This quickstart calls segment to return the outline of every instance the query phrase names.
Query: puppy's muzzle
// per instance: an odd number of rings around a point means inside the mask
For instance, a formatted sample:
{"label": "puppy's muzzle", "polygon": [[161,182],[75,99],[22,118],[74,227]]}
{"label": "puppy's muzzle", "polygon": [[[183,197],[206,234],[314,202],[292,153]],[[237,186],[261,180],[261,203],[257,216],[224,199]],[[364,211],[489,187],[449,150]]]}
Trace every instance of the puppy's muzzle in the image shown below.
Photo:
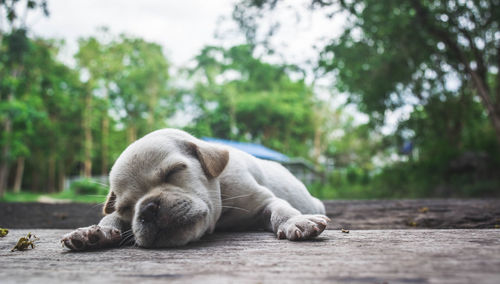
{"label": "puppy's muzzle", "polygon": [[141,223],[149,223],[154,222],[158,214],[159,207],[158,203],[154,202],[148,202],[145,206],[141,208],[139,215],[139,219]]}
{"label": "puppy's muzzle", "polygon": [[161,229],[174,226],[188,225],[194,222],[197,216],[200,212],[191,212],[193,205],[190,199],[181,195],[175,194],[163,194],[144,201],[140,207],[137,219],[141,224],[147,226],[151,225],[156,226]]}
{"label": "puppy's muzzle", "polygon": [[186,195],[181,193],[167,192],[160,192],[146,197],[138,206],[132,226],[137,243],[141,246],[146,247],[167,247],[183,245],[190,241],[197,239],[206,231],[206,224],[209,208],[203,201],[199,200],[195,197]]}

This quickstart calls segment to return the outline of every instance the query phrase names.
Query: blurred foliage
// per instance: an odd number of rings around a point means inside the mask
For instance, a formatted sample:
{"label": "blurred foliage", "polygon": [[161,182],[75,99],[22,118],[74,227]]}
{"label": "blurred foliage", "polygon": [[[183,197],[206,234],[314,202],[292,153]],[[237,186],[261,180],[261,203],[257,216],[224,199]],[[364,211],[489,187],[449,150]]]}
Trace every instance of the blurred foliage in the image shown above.
{"label": "blurred foliage", "polygon": [[[57,58],[62,42],[31,37],[23,21],[16,15],[9,19],[7,28],[0,31],[0,125],[2,129],[0,140],[1,153],[0,166],[0,197],[7,187],[18,193],[21,188],[37,192],[53,192],[62,190],[67,176],[81,175],[88,177],[92,175],[106,175],[112,163],[130,142],[152,130],[166,126],[166,119],[173,114],[175,97],[169,86],[168,62],[159,45],[123,35],[115,36],[101,29],[96,37],[82,38],[79,42],[79,49],[75,56],[77,67],[70,67],[60,62]],[[22,1],[1,1],[0,8],[6,11],[26,3]],[[28,10],[38,8],[47,9],[45,1],[28,1]]]}
{"label": "blurred foliage", "polygon": [[187,107],[194,108],[197,115],[194,119],[192,125],[185,128],[197,136],[210,136],[228,139],[259,142],[267,146],[295,156],[308,156],[309,143],[314,131],[313,113],[314,109],[314,101],[312,89],[302,79],[292,80],[289,75],[289,71],[297,71],[295,66],[284,66],[268,64],[253,56],[253,48],[249,45],[240,45],[227,49],[216,47],[205,47],[196,58],[196,67],[189,71],[190,78],[196,83]]}
{"label": "blurred foliage", "polygon": [[96,194],[86,195],[78,194],[71,190],[65,190],[60,192],[47,194],[48,193],[22,192],[15,193],[13,192],[6,192],[4,196],[0,198],[0,202],[36,202],[40,200],[45,200],[46,203],[48,199],[50,200],[71,202],[88,203],[103,203],[106,199],[106,195],[94,195]]}
{"label": "blurred foliage", "polygon": [[[74,68],[56,59],[63,42],[30,36],[29,29],[15,12],[25,4],[28,11],[39,8],[48,16],[47,1],[0,1],[8,27],[0,32],[0,159],[0,197],[7,186],[18,193],[20,188],[46,193],[55,198],[94,198],[93,195],[104,195],[105,188],[88,180],[75,183],[71,189],[62,191],[67,176],[107,175],[112,163],[128,144],[152,130],[168,126],[172,118],[180,117],[186,130],[198,137],[206,136],[259,143],[294,157],[301,157],[315,165],[319,181],[309,186],[310,191],[321,198],[500,197],[500,104],[499,39],[500,1],[376,0],[302,1],[313,11],[328,11],[325,16],[346,15],[346,21],[340,36],[330,38],[318,54],[319,60],[308,67],[266,62],[266,55],[255,51],[260,47],[270,48],[269,53],[280,52],[271,48],[268,41],[284,23],[263,24],[262,18],[281,20],[268,14],[282,8],[285,0],[244,0],[235,4],[233,15],[248,43],[229,47],[205,46],[189,66],[171,76],[170,65],[160,45],[127,35],[114,35],[103,27],[93,36],[79,39]],[[316,80],[326,75],[334,77],[328,98],[318,95],[315,84],[307,82],[305,69],[315,69]],[[393,131],[384,131],[391,114],[405,109],[409,113],[394,124]],[[369,121],[361,124],[347,108],[353,106],[368,116]],[[19,193],[19,197],[33,198],[39,193]],[[339,106],[336,102],[344,94],[348,102]],[[3,200],[13,200],[13,194],[9,192]]]}
{"label": "blurred foliage", "polygon": [[[316,67],[335,76],[334,90],[348,94],[348,103],[354,104],[371,119],[367,125],[356,126],[341,137],[330,142],[326,155],[333,157],[338,168],[329,177],[330,197],[352,198],[371,197],[477,196],[500,196],[500,181],[497,173],[500,168],[500,53],[500,1],[469,1],[413,0],[409,1],[341,0],[312,0],[301,2],[314,11],[323,10],[325,15],[331,18],[338,14],[347,16],[341,36],[331,38],[321,51]],[[244,0],[236,4],[233,15],[249,42],[267,47],[269,40],[283,23],[270,20],[273,12],[292,7],[279,0]],[[381,136],[380,128],[387,122],[388,113],[402,108],[411,109],[410,116],[399,121],[395,133]],[[413,147],[409,153],[401,153],[401,146],[409,142]],[[378,165],[371,164],[378,159]]]}
{"label": "blurred foliage", "polygon": [[96,195],[105,196],[108,192],[108,187],[95,181],[91,179],[81,179],[75,181],[71,184],[70,189],[73,192],[78,195]]}
{"label": "blurred foliage", "polygon": [[121,124],[125,128],[130,129],[130,142],[136,139],[137,135],[142,135],[164,125],[161,119],[168,116],[174,110],[172,104],[168,101],[170,93],[168,87],[169,76],[168,72],[169,64],[163,54],[162,48],[158,44],[147,42],[142,39],[121,35],[116,38],[104,28],[100,30],[99,38],[91,37],[79,40],[79,51],[75,56],[79,69],[88,74],[88,83],[99,99],[97,108],[101,107],[104,112],[112,111],[117,117],[116,122]]}

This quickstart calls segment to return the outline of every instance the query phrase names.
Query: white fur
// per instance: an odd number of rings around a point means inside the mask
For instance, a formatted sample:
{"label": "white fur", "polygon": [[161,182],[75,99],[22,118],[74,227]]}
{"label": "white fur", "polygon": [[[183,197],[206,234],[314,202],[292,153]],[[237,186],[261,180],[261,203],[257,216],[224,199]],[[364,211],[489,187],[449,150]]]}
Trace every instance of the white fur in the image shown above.
{"label": "white fur", "polygon": [[[239,150],[227,146],[205,142],[194,137],[185,132],[174,129],[163,129],[151,133],[131,144],[120,156],[115,163],[110,174],[110,191],[117,196],[113,207],[118,210],[107,216],[98,224],[102,227],[110,227],[125,231],[130,226],[138,244],[147,247],[165,247],[182,245],[200,238],[206,233],[210,233],[215,229],[239,229],[262,228],[272,231],[280,238],[299,240],[315,237],[324,230],[329,219],[325,216],[312,214],[325,214],[324,205],[317,199],[311,196],[304,185],[279,163],[259,159]],[[229,153],[229,158],[223,170],[215,177],[210,176],[202,165],[201,158],[189,151],[188,145],[193,145],[210,153]],[[160,208],[153,224],[141,221],[141,210],[150,202],[156,202]],[[174,168],[181,163],[185,167],[175,173],[165,182],[165,175],[169,169]],[[176,208],[176,204],[187,205]],[[170,225],[178,223],[182,225]]]}

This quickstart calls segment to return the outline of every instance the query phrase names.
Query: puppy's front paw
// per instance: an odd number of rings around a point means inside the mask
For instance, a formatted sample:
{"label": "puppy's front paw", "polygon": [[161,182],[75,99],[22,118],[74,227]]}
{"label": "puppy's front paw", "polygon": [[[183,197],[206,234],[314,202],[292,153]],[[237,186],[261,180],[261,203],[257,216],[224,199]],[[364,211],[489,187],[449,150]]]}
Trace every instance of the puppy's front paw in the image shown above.
{"label": "puppy's front paw", "polygon": [[78,251],[95,249],[109,247],[114,245],[118,245],[121,239],[121,232],[117,229],[110,227],[102,227],[97,225],[93,225],[88,227],[78,229],[74,231],[63,236],[61,243],[68,248],[72,250]]}
{"label": "puppy's front paw", "polygon": [[278,229],[277,234],[278,239],[286,239],[294,241],[303,240],[313,238],[317,236],[322,233],[327,226],[327,222],[332,221],[327,217],[323,215],[299,215],[293,217],[289,219],[284,223],[280,225]]}

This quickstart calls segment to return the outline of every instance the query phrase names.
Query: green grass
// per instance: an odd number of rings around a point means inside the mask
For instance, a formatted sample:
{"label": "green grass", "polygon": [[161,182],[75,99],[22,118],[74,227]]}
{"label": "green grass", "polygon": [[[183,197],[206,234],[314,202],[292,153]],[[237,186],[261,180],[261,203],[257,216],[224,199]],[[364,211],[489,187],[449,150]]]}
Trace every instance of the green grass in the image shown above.
{"label": "green grass", "polygon": [[42,195],[37,193],[25,192],[16,193],[10,192],[6,192],[3,198],[0,198],[0,201],[7,202],[32,202],[37,201],[37,199]]}
{"label": "green grass", "polygon": [[82,195],[84,194],[77,194],[69,190],[66,190],[59,193],[48,195],[50,197],[57,199],[67,200],[71,200],[75,202],[86,203],[101,203],[105,201],[106,199],[106,195],[90,194]]}
{"label": "green grass", "polygon": [[38,201],[40,197],[47,197],[58,200],[69,200],[73,202],[84,203],[101,203],[105,201],[106,195],[84,195],[76,194],[70,190],[66,190],[58,193],[47,194],[28,192],[24,191],[19,193],[6,192],[3,198],[0,198],[0,201],[5,202],[34,202]]}

